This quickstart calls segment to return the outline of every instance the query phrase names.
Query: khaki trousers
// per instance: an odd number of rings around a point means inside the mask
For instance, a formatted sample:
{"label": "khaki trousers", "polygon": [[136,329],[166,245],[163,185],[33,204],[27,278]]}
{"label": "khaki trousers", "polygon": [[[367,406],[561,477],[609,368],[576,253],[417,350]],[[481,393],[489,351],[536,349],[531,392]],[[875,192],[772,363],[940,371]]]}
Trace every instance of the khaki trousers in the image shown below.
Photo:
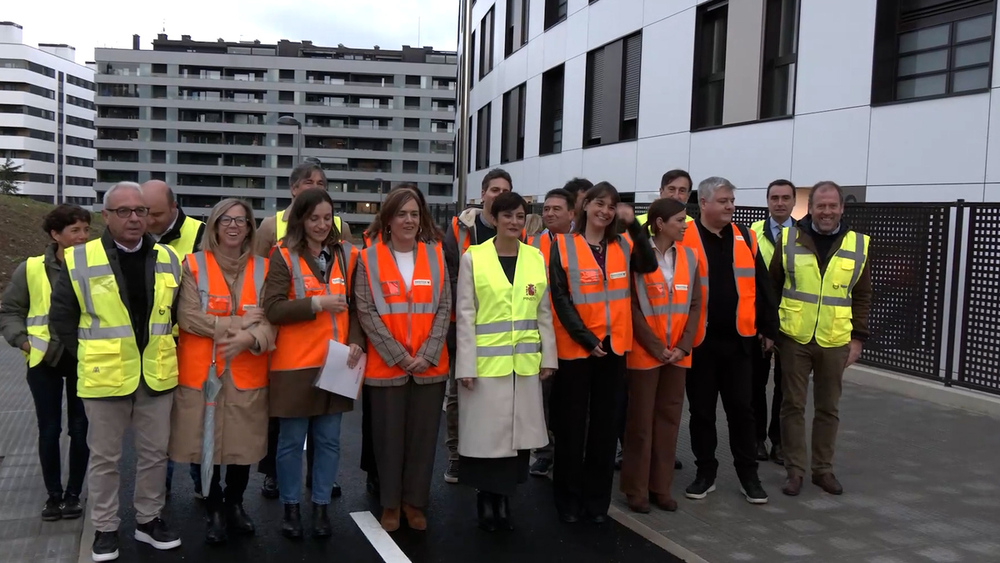
{"label": "khaki trousers", "polygon": [[89,465],[88,487],[92,521],[97,532],[118,531],[121,521],[118,515],[120,474],[119,463],[123,448],[123,439],[126,429],[132,428],[137,459],[134,498],[137,524],[145,524],[160,516],[166,499],[167,452],[170,432],[170,420],[173,401],[173,392],[153,397],[141,386],[132,396],[119,399],[98,400],[83,399],[89,425],[87,440],[91,453]]}
{"label": "khaki trousers", "polygon": [[813,342],[803,345],[782,334],[778,342],[778,355],[781,363],[783,399],[780,412],[782,445],[784,450],[786,470],[795,475],[804,477],[807,451],[805,432],[805,413],[810,373],[813,373],[815,413],[812,428],[812,450],[811,469],[813,476],[832,472],[836,438],[839,427],[839,402],[842,391],[842,381],[849,350],[847,345],[835,348],[824,348]]}
{"label": "khaki trousers", "polygon": [[670,364],[649,370],[628,370],[626,375],[628,390],[628,402],[620,486],[622,491],[630,498],[646,499],[650,493],[670,498],[673,479],[677,442],[683,407],[686,376],[687,369]]}

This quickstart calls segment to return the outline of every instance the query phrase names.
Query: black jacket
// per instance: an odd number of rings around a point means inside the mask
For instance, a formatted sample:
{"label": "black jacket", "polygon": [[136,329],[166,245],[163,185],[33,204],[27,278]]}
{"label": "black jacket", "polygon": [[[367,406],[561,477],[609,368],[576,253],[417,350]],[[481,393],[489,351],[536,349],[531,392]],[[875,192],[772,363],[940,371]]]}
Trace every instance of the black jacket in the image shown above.
{"label": "black jacket", "polygon": [[[165,233],[161,236],[158,243],[168,245],[173,241],[179,239],[181,235],[181,229],[185,221],[188,219],[182,208],[178,206],[177,210],[178,216],[172,227]],[[199,227],[192,252],[196,252],[199,250],[201,241],[206,227],[203,222]],[[182,262],[185,256],[180,256]]]}
{"label": "black jacket", "polygon": [[[549,268],[550,280],[550,293],[554,309],[561,323],[572,339],[589,351],[595,348],[602,342],[585,325],[572,301],[567,274],[562,265],[558,245],[553,243],[550,252]],[[646,274],[654,271],[659,267],[656,255],[650,244],[647,232],[635,221],[628,226],[627,231],[633,242],[630,260],[630,269],[632,273]]]}

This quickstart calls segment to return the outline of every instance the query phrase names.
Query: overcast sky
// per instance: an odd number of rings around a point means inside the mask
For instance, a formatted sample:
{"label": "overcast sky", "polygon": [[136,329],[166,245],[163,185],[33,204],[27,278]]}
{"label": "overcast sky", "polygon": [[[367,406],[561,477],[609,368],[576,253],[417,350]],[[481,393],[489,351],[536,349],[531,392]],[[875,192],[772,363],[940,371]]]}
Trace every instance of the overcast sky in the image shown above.
{"label": "overcast sky", "polygon": [[456,49],[458,0],[291,0],[286,3],[279,0],[173,0],[151,3],[116,0],[93,0],[86,2],[72,2],[68,0],[5,1],[0,18],[23,25],[24,43],[35,46],[39,43],[65,43],[76,47],[77,63],[93,60],[94,47],[131,48],[133,34],[140,34],[142,49],[151,49],[151,41],[165,29],[171,39],[180,39],[180,35],[191,35],[194,40],[214,41],[219,38],[231,41],[258,39],[267,44],[286,39],[294,41],[311,40],[317,45],[367,48],[376,45],[388,49],[398,49],[401,45],[430,46],[443,50]]}

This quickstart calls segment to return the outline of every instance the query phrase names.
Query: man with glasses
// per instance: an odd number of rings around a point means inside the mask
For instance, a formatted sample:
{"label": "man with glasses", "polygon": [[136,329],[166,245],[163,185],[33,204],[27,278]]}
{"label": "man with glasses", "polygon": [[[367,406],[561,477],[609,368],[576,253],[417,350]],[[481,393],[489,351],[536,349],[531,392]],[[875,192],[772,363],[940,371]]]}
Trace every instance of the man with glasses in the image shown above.
{"label": "man with glasses", "polygon": [[89,422],[88,445],[91,451],[88,480],[92,522],[96,531],[92,551],[93,561],[110,561],[118,558],[120,519],[118,515],[120,477],[118,463],[122,455],[124,432],[131,426],[137,458],[134,503],[136,514],[135,539],[162,551],[179,547],[182,541],[160,517],[166,498],[165,488],[171,411],[178,374],[176,347],[171,332],[181,278],[181,260],[171,248],[156,243],[146,232],[149,210],[142,198],[140,185],[121,181],[104,194],[102,214],[107,226],[102,238],[69,250],[51,295],[50,330],[78,359],[78,396],[82,399]]}

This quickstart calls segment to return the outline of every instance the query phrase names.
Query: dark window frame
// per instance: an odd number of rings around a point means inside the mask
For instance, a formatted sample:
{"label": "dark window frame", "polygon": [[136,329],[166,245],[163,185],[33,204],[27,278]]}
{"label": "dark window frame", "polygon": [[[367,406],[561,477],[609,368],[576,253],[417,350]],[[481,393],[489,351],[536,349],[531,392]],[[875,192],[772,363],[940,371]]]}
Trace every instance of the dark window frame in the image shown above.
{"label": "dark window frame", "polygon": [[[504,51],[506,59],[526,45],[528,41],[529,9],[529,4],[528,0],[506,0],[507,9],[505,27],[505,44]],[[516,5],[520,5],[520,21],[514,22],[511,21],[511,15]],[[518,29],[520,32],[519,37],[517,33]]]}
{"label": "dark window frame", "polygon": [[568,19],[568,0],[545,0],[543,30],[544,32]]}
{"label": "dark window frame", "polygon": [[[479,78],[480,80],[490,73],[494,67],[495,24],[495,5],[489,9],[480,22],[480,41],[479,64]],[[490,22],[487,30],[487,18]]]}
{"label": "dark window frame", "polygon": [[[764,35],[758,119],[764,120],[794,115],[795,99],[797,84],[798,62],[797,58],[801,16],[801,0],[765,0],[765,11]],[[791,53],[781,54],[781,43],[784,21],[782,17],[785,4],[790,4],[793,11],[792,17],[792,26]]]}
{"label": "dark window frame", "polygon": [[[584,107],[583,148],[607,145],[636,140],[638,136],[638,123],[641,89],[642,29],[587,52]],[[633,94],[635,98],[635,117],[626,118],[629,97],[629,69],[628,46],[632,40],[638,41],[638,52],[635,60]],[[596,81],[596,74],[600,74],[600,80]],[[602,71],[597,72],[598,65]]]}
{"label": "dark window frame", "polygon": [[480,108],[477,112],[476,170],[481,170],[490,167],[491,133],[492,109],[492,101]]}
{"label": "dark window frame", "polygon": [[[717,127],[724,125],[723,117],[725,84],[725,61],[726,57],[725,40],[728,36],[728,0],[698,5],[696,18],[692,94],[691,131],[695,131]],[[711,68],[712,62],[707,60],[706,45],[703,34],[709,22],[715,24],[719,19],[725,23],[721,31],[724,36],[721,58],[723,62],[723,68],[715,72],[706,72],[705,66]],[[722,91],[718,99],[719,108],[714,108],[718,113],[718,122],[709,119],[707,103],[709,92],[717,83]],[[709,15],[711,20],[706,21]]]}
{"label": "dark window frame", "polygon": [[522,83],[504,94],[502,100],[501,160],[501,164],[525,159],[524,158],[526,115],[526,83]]}
{"label": "dark window frame", "polygon": [[542,76],[542,86],[539,133],[539,155],[559,154],[562,150],[564,126],[565,88],[565,63],[548,70]]}

